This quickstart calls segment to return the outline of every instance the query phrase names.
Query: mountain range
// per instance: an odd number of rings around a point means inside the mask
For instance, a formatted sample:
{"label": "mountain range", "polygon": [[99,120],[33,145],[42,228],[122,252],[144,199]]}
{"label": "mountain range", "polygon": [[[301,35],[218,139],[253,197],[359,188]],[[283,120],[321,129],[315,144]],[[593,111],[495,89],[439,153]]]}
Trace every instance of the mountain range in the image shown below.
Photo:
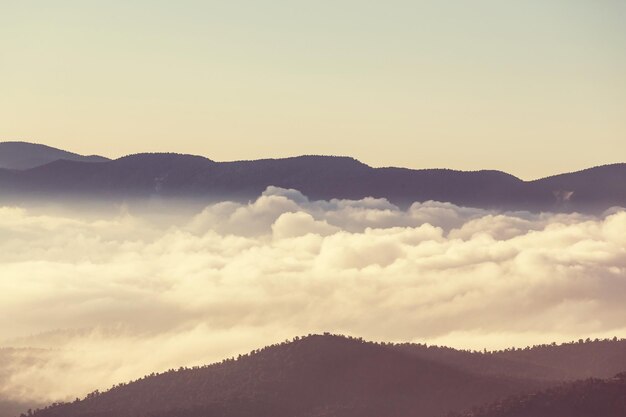
{"label": "mountain range", "polygon": [[330,156],[301,156],[288,158],[225,162],[217,162],[201,156],[166,153],[147,153],[131,155],[112,160],[97,156],[82,156],[42,145],[19,142],[0,142],[0,199],[7,200],[38,198],[66,199],[71,197],[110,200],[157,198],[180,198],[214,201],[230,200],[247,201],[256,198],[269,186],[297,189],[312,199],[359,199],[367,197],[385,198],[403,208],[416,201],[436,200],[472,207],[507,210],[600,212],[614,206],[626,206],[626,163],[601,166],[526,182],[502,171],[459,171],[444,169],[373,168],[353,158]]}
{"label": "mountain range", "polygon": [[0,168],[21,170],[28,169],[47,164],[61,159],[73,161],[90,162],[104,162],[110,159],[98,155],[85,156],[40,144],[12,141],[14,142],[0,142]]}
{"label": "mountain range", "polygon": [[[135,381],[118,385],[105,392],[93,392],[83,399],[68,403],[58,403],[34,412],[35,417],[334,417],[444,417],[450,413],[491,417],[587,416],[605,417],[622,415],[626,388],[624,376],[612,376],[626,369],[626,340],[581,341],[562,345],[548,345],[494,352],[474,352],[417,344],[372,343],[355,338],[325,334],[307,336],[267,347],[212,365],[174,370],[159,374],[152,374]],[[587,414],[566,414],[573,406],[566,400],[574,396],[586,400]],[[546,413],[523,413],[524,408],[536,411],[546,409]],[[611,403],[601,403],[602,398],[611,398]]]}

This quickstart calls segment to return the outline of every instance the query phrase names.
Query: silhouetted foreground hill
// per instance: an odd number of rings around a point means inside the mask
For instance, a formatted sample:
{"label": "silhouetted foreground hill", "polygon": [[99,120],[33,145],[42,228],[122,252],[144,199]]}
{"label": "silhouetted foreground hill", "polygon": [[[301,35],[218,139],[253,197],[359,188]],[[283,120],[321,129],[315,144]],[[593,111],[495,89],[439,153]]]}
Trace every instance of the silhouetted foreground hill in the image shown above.
{"label": "silhouetted foreground hill", "polygon": [[495,403],[477,408],[462,414],[453,414],[452,417],[622,417],[626,416],[626,373],[621,373],[608,380],[592,379],[578,381],[535,393],[511,397]]}
{"label": "silhouetted foreground hill", "polygon": [[25,142],[0,142],[0,168],[21,170],[28,169],[47,164],[61,159],[86,162],[102,162],[110,160],[100,156],[90,155],[92,156],[85,156],[44,145]]}
{"label": "silhouetted foreground hill", "polygon": [[335,336],[311,336],[296,341],[266,348],[247,356],[202,368],[181,370],[148,377],[72,404],[58,405],[34,414],[39,417],[76,417],[80,416],[101,417],[149,416],[170,417],[222,416],[253,417],[344,416],[348,417],[437,416],[452,410],[459,410],[514,393],[527,392],[541,385],[535,382],[503,377],[490,377],[472,374],[381,345]]}
{"label": "silhouetted foreground hill", "polygon": [[[551,360],[542,347],[489,354],[474,352],[461,352],[452,359],[449,353],[453,349],[412,345],[378,344],[340,336],[316,335],[269,347],[218,364],[151,375],[134,382],[120,385],[104,393],[93,393],[83,400],[65,404],[57,404],[33,414],[39,417],[281,417],[418,417],[441,416],[509,397],[539,390],[556,385],[557,381],[539,380],[518,377],[527,374],[519,369],[537,362],[540,368],[553,369],[553,375],[563,375],[565,368],[577,367],[576,361],[583,360],[587,372],[606,371],[603,358],[596,364],[591,353],[597,347],[599,353],[607,353],[613,369],[624,367],[623,355],[624,341],[609,341],[562,345],[571,353],[552,367],[546,364]],[[466,365],[477,358],[485,358],[478,366]],[[559,350],[560,346],[550,346],[548,350]]]}
{"label": "silhouetted foreground hill", "polygon": [[147,198],[156,196],[194,198],[206,200],[247,200],[256,198],[269,186],[297,189],[312,199],[359,199],[370,196],[387,199],[401,207],[416,201],[434,200],[475,207],[521,210],[594,211],[607,209],[612,206],[626,206],[626,164],[609,165],[528,182],[499,171],[483,171],[467,172],[442,169],[413,170],[398,168],[372,168],[352,158],[344,157],[308,156],[250,161],[217,162],[198,156],[174,154],[138,154],[96,164],[64,159],[24,171],[0,170],[0,196],[65,198],[70,196],[109,199]]}

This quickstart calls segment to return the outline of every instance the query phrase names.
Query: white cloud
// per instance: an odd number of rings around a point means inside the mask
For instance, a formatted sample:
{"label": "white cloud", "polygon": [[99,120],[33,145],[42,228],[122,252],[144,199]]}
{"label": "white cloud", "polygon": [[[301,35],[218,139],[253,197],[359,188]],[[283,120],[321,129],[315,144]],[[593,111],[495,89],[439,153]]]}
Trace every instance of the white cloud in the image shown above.
{"label": "white cloud", "polygon": [[371,339],[436,342],[476,348],[538,343],[598,336],[626,336],[626,304],[626,211],[615,209],[598,218],[575,214],[495,213],[434,202],[416,203],[404,211],[381,199],[310,201],[298,191],[270,187],[259,199],[248,204],[222,203],[212,205],[190,218],[172,212],[167,221],[147,213],[130,214],[128,209],[106,215],[82,212],[63,215],[22,208],[0,207],[0,326],[5,346],[46,349],[0,352],[0,394],[11,398],[66,399],[155,371],[214,361],[295,335],[326,331],[354,334]]}
{"label": "white cloud", "polygon": [[299,211],[297,212],[289,212],[281,214],[272,225],[273,236],[278,239],[282,239],[302,236],[308,234],[316,234],[321,236],[325,236],[333,234],[341,230],[339,227],[329,225],[327,221],[323,220],[321,221],[315,220],[311,214]]}

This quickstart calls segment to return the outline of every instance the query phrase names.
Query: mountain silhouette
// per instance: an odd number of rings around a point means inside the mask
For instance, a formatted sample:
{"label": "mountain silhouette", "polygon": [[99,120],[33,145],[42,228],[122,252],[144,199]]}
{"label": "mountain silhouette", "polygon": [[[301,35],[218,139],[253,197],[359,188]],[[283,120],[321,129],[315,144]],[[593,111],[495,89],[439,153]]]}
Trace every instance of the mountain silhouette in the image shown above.
{"label": "mountain silhouette", "polygon": [[622,417],[626,416],[626,373],[620,373],[614,377],[606,380],[592,378],[569,383],[543,391],[519,396],[513,396],[495,403],[479,407],[461,414],[451,414],[450,417]]}
{"label": "mountain silhouette", "polygon": [[626,164],[607,165],[532,181],[524,181],[504,172],[487,170],[470,172],[440,169],[373,168],[350,157],[310,156],[246,161],[218,162],[202,157],[169,153],[137,154],[98,163],[62,159],[29,169],[19,170],[0,169],[0,196],[7,200],[12,197],[63,198],[70,197],[111,200],[158,197],[195,199],[205,201],[237,200],[244,201],[255,199],[269,186],[297,189],[312,199],[359,199],[367,197],[385,198],[404,208],[416,201],[434,200],[454,203],[458,205],[491,209],[545,211],[602,211],[614,206],[626,206]]}
{"label": "mountain silhouette", "polygon": [[[564,375],[566,368],[577,367],[576,361],[582,358],[587,371],[606,373],[605,364],[593,369],[595,362],[603,362],[598,355],[605,353],[609,355],[610,370],[623,369],[624,341],[590,342],[548,347],[551,352],[570,351],[561,361],[549,365],[550,355],[545,355],[546,346],[489,353],[463,352],[454,359],[450,359],[454,349],[416,345],[366,342],[360,339],[325,334],[310,336],[256,350],[249,354],[208,366],[174,370],[161,374],[153,374],[127,384],[121,384],[104,393],[94,392],[84,399],[68,403],[54,404],[33,414],[38,417],[207,417],[380,417],[436,417],[511,398],[559,385],[557,380],[524,378],[523,366],[544,368],[553,373],[544,376]],[[463,365],[481,356],[486,361],[473,366]]]}
{"label": "mountain silhouette", "polygon": [[28,169],[47,164],[61,159],[86,162],[101,162],[108,161],[108,159],[100,156],[93,155],[89,156],[85,156],[44,145],[25,142],[14,141],[12,142],[0,142],[0,168],[21,170]]}
{"label": "mountain silhouette", "polygon": [[447,364],[466,371],[486,375],[504,375],[522,378],[551,381],[584,379],[592,377],[608,378],[626,369],[626,340],[620,340],[616,338],[612,340],[581,340],[569,343],[541,345],[523,348],[512,348],[504,350],[483,353],[453,349],[444,347],[435,347],[409,343],[393,345],[395,349],[418,355],[423,358]]}

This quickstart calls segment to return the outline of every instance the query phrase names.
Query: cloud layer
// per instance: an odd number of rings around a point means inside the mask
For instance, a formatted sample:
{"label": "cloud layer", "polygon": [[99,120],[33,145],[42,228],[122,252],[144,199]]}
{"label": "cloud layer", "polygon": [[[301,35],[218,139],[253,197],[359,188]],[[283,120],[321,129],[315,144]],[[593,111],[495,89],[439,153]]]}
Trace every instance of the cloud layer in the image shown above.
{"label": "cloud layer", "polygon": [[0,396],[13,399],[59,400],[71,398],[155,371],[210,362],[296,335],[326,331],[357,335],[376,340],[418,341],[474,348],[522,345],[599,336],[626,336],[626,211],[615,209],[598,218],[577,214],[497,213],[434,202],[417,203],[404,211],[381,199],[310,201],[297,191],[270,187],[259,199],[248,204],[218,203],[193,216],[176,215],[176,207],[168,207],[168,216],[120,210],[111,214],[67,213],[12,207],[0,207],[0,326],[4,349],[0,349]]}

